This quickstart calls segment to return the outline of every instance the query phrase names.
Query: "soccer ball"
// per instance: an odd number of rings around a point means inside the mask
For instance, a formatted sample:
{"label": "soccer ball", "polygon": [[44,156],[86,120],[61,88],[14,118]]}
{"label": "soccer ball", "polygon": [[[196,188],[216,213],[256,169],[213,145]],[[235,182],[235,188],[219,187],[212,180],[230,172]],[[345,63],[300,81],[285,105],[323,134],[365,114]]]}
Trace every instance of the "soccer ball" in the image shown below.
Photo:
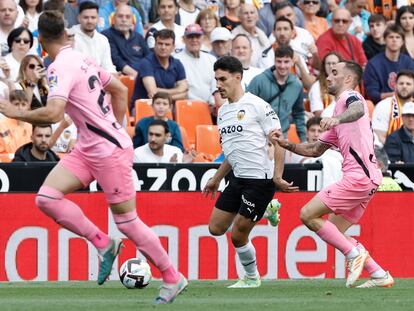
{"label": "soccer ball", "polygon": [[120,280],[125,287],[131,289],[137,288],[141,289],[147,286],[150,281],[152,276],[150,267],[148,263],[144,260],[137,258],[131,258],[124,262],[121,267],[119,271]]}

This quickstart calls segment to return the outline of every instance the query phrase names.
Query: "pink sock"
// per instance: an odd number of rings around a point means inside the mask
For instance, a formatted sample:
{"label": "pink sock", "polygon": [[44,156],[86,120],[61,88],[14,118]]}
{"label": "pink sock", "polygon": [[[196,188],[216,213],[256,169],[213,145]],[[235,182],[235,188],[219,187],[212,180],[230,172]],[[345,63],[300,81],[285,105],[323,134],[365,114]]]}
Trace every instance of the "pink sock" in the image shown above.
{"label": "pink sock", "polygon": [[179,281],[180,277],[180,275],[175,268],[171,265],[170,267],[163,271],[161,271],[163,280],[166,283],[176,283]]}
{"label": "pink sock", "polygon": [[56,189],[46,186],[42,186],[39,191],[36,197],[36,203],[40,210],[41,210],[47,215],[55,220],[59,224],[70,231],[89,240],[96,248],[104,248],[109,244],[109,240],[106,234],[102,232],[85,216],[80,208],[74,203],[64,198],[64,194]]}
{"label": "pink sock", "polygon": [[169,283],[174,283],[178,282],[180,276],[178,272],[175,270],[167,253],[163,247],[157,235],[144,223],[138,218],[136,211],[132,211],[124,214],[113,214],[114,220],[119,230],[135,243],[140,252],[142,252],[147,259],[154,263],[157,268],[161,271],[164,282]]}
{"label": "pink sock", "polygon": [[353,248],[354,246],[338,229],[333,223],[327,220],[316,234],[323,240],[329,244],[333,246],[339,250],[345,255],[349,253]]}
{"label": "pink sock", "polygon": [[[365,263],[364,265],[364,269],[370,274],[371,274],[381,269],[382,269],[375,261],[371,256],[368,256],[368,258]],[[349,239],[351,243],[359,249],[365,249],[363,245],[355,239],[351,237]]]}

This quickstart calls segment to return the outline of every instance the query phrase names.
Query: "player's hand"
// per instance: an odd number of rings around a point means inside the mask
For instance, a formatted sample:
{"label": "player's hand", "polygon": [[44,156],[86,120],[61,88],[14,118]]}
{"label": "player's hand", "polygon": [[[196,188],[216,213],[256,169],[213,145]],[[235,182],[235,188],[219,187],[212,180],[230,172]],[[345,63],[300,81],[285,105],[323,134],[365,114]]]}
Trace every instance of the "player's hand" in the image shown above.
{"label": "player's hand", "polygon": [[289,145],[290,144],[288,140],[284,138],[283,133],[279,131],[272,131],[269,135],[268,137],[270,141],[273,145],[277,144],[283,148],[287,148]]}
{"label": "player's hand", "polygon": [[7,117],[12,118],[16,118],[18,115],[19,110],[8,101],[9,100],[0,99],[0,113],[1,113]]}
{"label": "player's hand", "polygon": [[65,116],[61,123],[63,128],[65,129],[70,126],[73,122],[69,115],[65,115]]}
{"label": "player's hand", "polygon": [[274,177],[273,180],[277,188],[278,188],[283,192],[295,192],[299,191],[299,187],[293,185],[293,182],[290,182],[290,183],[281,178]]}
{"label": "player's hand", "polygon": [[220,181],[217,181],[213,178],[211,178],[207,183],[203,190],[203,195],[208,198],[209,194],[211,195],[211,199],[214,199],[219,187],[220,183]]}
{"label": "player's hand", "polygon": [[323,118],[320,123],[321,129],[324,131],[328,130],[340,124],[339,119],[335,118]]}

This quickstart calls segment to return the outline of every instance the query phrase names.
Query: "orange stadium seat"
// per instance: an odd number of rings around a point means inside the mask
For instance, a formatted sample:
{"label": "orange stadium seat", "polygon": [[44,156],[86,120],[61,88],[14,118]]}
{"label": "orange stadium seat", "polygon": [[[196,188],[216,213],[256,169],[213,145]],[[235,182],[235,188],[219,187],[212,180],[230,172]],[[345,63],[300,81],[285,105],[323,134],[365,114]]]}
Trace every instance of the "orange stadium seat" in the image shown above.
{"label": "orange stadium seat", "polygon": [[[137,99],[135,102],[135,123],[136,123],[141,119],[145,117],[153,116],[154,114],[152,107],[152,99]],[[172,113],[171,111],[167,113],[167,118],[171,120],[173,119]]]}
{"label": "orange stadium seat", "polygon": [[297,144],[301,143],[301,142],[296,130],[296,125],[291,123],[288,132],[288,140],[292,142]]}
{"label": "orange stadium seat", "polygon": [[213,125],[208,104],[206,102],[193,100],[177,100],[175,104],[176,108],[176,122],[181,126],[185,128],[188,135],[190,145],[194,145],[196,138],[196,125]]}
{"label": "orange stadium seat", "polygon": [[218,127],[214,125],[196,125],[196,151],[199,153],[211,154],[214,158],[221,153],[220,136],[218,131]]}
{"label": "orange stadium seat", "polygon": [[0,153],[0,162],[5,163],[10,163],[14,157],[14,154],[4,153]]}
{"label": "orange stadium seat", "polygon": [[185,150],[188,151],[191,149],[190,143],[189,142],[187,133],[185,128],[181,126],[179,126],[181,134],[182,140],[183,145]]}
{"label": "orange stadium seat", "polygon": [[135,81],[134,79],[130,77],[125,75],[121,75],[119,78],[122,83],[128,88],[128,97],[126,113],[126,117],[128,122],[127,126],[131,126],[131,122],[133,126],[135,123],[133,119],[131,119],[129,108],[130,104],[130,101],[133,93]]}
{"label": "orange stadium seat", "polygon": [[135,79],[129,76],[123,75],[122,74],[119,78],[119,79],[128,89],[128,105],[130,102],[133,94],[135,82]]}

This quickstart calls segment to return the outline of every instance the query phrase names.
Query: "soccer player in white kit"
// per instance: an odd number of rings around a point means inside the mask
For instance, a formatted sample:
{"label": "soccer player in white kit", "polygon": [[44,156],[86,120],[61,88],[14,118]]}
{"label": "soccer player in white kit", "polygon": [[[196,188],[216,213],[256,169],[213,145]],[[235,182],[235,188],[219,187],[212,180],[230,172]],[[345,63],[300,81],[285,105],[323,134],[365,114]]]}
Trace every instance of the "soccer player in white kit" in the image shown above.
{"label": "soccer player in white kit", "polygon": [[[53,219],[60,225],[86,239],[96,247],[101,259],[97,283],[102,286],[111,272],[113,263],[122,245],[122,240],[109,237],[87,218],[75,203],[65,198],[65,194],[86,187],[95,179],[100,184],[110,205],[114,220],[119,230],[128,237],[147,258],[161,271],[163,282],[155,303],[164,304],[172,302],[187,286],[187,280],[173,266],[157,235],[144,223],[139,218],[136,211],[136,194],[132,178],[132,168],[133,152],[132,141],[121,125],[127,105],[127,91],[123,84],[100,67],[92,60],[71,48],[68,42],[62,14],[56,11],[45,11],[39,18],[39,41],[53,61],[48,69],[49,93],[47,106],[23,113],[17,110],[8,101],[0,100],[0,111],[9,117],[36,124],[50,124],[62,120],[65,112],[71,117],[78,130],[78,140],[73,151],[64,157],[51,171],[37,194],[36,203],[40,210]],[[105,90],[111,94],[111,104],[105,100]]]}
{"label": "soccer player in white kit", "polygon": [[217,236],[225,234],[232,224],[231,239],[245,272],[245,276],[229,288],[252,288],[261,286],[260,276],[257,269],[255,249],[253,245],[249,240],[249,234],[257,222],[262,218],[268,204],[274,196],[276,185],[283,191],[292,192],[299,189],[282,179],[284,164],[284,150],[276,144],[275,148],[274,165],[268,156],[268,136],[275,132],[281,133],[279,118],[268,103],[250,93],[245,93],[242,86],[243,66],[237,58],[230,56],[224,56],[214,63],[215,77],[217,84],[217,88],[222,98],[227,99],[218,112],[217,122],[225,159],[213,177],[206,185],[203,191],[206,196],[210,194],[213,199],[221,181],[231,171],[228,185],[218,199],[212,213],[209,224],[209,230],[212,235]]}

